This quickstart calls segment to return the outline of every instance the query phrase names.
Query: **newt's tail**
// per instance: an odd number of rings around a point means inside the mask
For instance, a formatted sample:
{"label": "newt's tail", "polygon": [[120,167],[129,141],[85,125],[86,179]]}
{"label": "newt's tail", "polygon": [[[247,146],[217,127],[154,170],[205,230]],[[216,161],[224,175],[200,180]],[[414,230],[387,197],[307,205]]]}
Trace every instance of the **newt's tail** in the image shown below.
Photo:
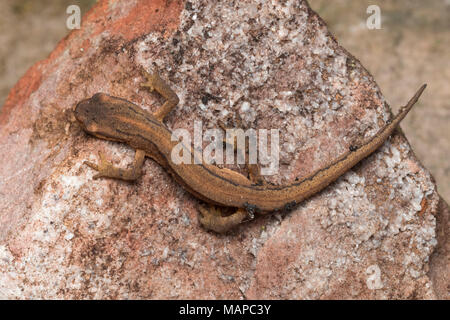
{"label": "newt's tail", "polygon": [[415,94],[404,107],[402,107],[398,113],[394,118],[392,122],[397,124],[400,123],[407,114],[418,100],[421,95],[427,86],[427,84],[423,84]]}

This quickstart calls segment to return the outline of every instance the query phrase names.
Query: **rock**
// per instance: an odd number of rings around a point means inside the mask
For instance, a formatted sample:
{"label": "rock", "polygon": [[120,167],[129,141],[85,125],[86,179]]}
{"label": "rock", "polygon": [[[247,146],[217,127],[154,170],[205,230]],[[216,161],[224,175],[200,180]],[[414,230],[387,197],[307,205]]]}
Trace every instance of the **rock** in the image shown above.
{"label": "rock", "polygon": [[[102,150],[117,164],[124,166],[131,161],[134,151],[127,146],[94,138],[85,134],[74,119],[72,111],[75,104],[99,91],[125,98],[153,112],[164,100],[138,86],[143,80],[141,69],[158,68],[180,97],[180,103],[166,121],[168,127],[192,129],[194,120],[201,120],[205,128],[217,127],[219,123],[247,128],[280,128],[280,172],[265,180],[275,184],[289,183],[320,168],[363,138],[371,136],[391,118],[390,110],[371,75],[329,33],[324,23],[304,1],[247,1],[216,3],[209,1],[160,1],[115,2],[101,1],[83,18],[82,28],[63,39],[51,55],[31,68],[12,90],[0,115],[0,298],[116,299],[207,298],[218,299],[362,299],[431,299],[448,297],[448,228],[443,227],[445,204],[438,208],[439,198],[431,176],[415,157],[404,136],[398,132],[376,152],[323,191],[284,215],[266,215],[244,224],[227,235],[218,235],[201,229],[197,220],[197,200],[187,193],[159,166],[150,160],[146,161],[143,177],[135,184],[107,179],[92,181],[94,171],[83,164],[84,160],[97,161],[97,151]],[[436,216],[441,224],[436,235]]]}

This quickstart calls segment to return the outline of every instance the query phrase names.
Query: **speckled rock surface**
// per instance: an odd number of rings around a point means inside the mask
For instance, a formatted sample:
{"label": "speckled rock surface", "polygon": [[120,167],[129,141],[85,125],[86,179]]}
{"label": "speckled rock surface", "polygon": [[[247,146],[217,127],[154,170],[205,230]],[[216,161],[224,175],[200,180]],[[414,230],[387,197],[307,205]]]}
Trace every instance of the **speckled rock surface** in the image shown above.
{"label": "speckled rock surface", "polygon": [[[389,108],[370,74],[334,40],[321,19],[302,1],[246,1],[218,3],[214,1],[160,1],[115,2],[101,1],[84,17],[82,28],[62,41],[48,59],[32,67],[11,92],[0,116],[0,298],[113,298],[117,299],[200,298],[273,298],[288,299],[367,298],[433,299],[448,294],[441,280],[448,281],[448,257],[445,244],[437,242],[436,225],[439,199],[432,178],[416,159],[404,137],[397,133],[379,150],[322,192],[285,215],[267,215],[242,225],[228,235],[217,235],[201,229],[196,218],[196,200],[175,183],[161,167],[149,160],[144,164],[145,175],[135,184],[109,180],[92,180],[93,171],[81,163],[85,160],[97,161],[97,150],[102,150],[116,163],[124,166],[131,161],[134,151],[124,145],[88,137],[73,120],[72,109],[77,102],[100,91],[126,98],[154,112],[163,99],[138,87],[143,80],[140,69],[158,67],[180,97],[180,105],[166,120],[168,127],[192,129],[194,120],[202,120],[205,128],[216,127],[221,123],[231,127],[239,124],[245,128],[280,128],[280,173],[266,179],[277,184],[288,183],[323,166],[354,144],[374,134],[391,117]],[[436,263],[429,264],[434,251]]]}

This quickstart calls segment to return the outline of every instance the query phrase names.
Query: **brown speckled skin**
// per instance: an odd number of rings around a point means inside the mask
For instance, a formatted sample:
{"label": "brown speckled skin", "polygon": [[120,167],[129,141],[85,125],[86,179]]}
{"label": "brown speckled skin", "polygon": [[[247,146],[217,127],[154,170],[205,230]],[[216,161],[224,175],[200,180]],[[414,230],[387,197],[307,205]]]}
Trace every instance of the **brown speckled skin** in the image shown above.
{"label": "brown speckled skin", "polygon": [[[363,159],[379,148],[391,134],[417,101],[427,85],[423,85],[403,109],[384,127],[374,136],[357,147],[353,148],[330,164],[299,181],[283,186],[259,185],[241,182],[245,177],[235,179],[227,174],[229,170],[216,168],[212,165],[200,164],[176,164],[172,162],[171,157],[172,148],[178,143],[171,140],[171,133],[162,122],[163,116],[158,119],[134,104],[123,99],[109,96],[105,94],[97,93],[91,98],[78,103],[74,114],[85,131],[103,139],[124,142],[139,150],[144,150],[146,154],[171,171],[183,185],[192,193],[214,204],[246,209],[251,208],[259,212],[265,212],[289,208],[323,189]],[[154,88],[165,96],[171,96],[174,94],[163,94],[170,88],[165,84],[161,83]],[[155,114],[161,114],[158,109]]]}

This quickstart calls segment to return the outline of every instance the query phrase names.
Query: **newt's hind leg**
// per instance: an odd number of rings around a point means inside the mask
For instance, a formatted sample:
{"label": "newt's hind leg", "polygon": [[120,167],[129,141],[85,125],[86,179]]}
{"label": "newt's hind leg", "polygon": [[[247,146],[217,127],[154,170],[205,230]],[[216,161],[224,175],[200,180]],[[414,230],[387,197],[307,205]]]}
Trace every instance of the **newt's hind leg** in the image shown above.
{"label": "newt's hind leg", "polygon": [[147,82],[141,84],[142,87],[148,87],[151,92],[156,91],[166,99],[165,103],[157,110],[152,114],[158,121],[162,122],[172,109],[178,104],[179,100],[177,95],[170,87],[159,75],[158,70],[150,74],[144,70],[145,77],[147,78]]}
{"label": "newt's hind leg", "polygon": [[213,206],[212,205],[207,208],[201,205],[198,206],[199,213],[198,217],[199,221],[206,229],[214,231],[218,233],[225,233],[231,229],[244,221],[248,216],[248,212],[244,209],[240,208],[234,213],[230,215],[226,216],[222,216],[220,209]]}
{"label": "newt's hind leg", "polygon": [[96,164],[88,161],[85,161],[84,163],[98,172],[98,174],[94,175],[92,179],[97,179],[101,177],[115,178],[118,179],[130,181],[133,181],[139,178],[142,174],[142,168],[145,158],[145,151],[137,149],[136,151],[134,160],[131,166],[131,168],[127,169],[118,168],[108,161],[100,151],[99,153],[100,159],[100,163]]}
{"label": "newt's hind leg", "polygon": [[[249,140],[245,138],[245,149],[243,150],[238,147],[237,137],[238,136],[234,135],[230,137],[226,135],[223,141],[225,145],[232,145],[234,152],[245,159],[245,166],[248,172],[248,178],[253,184],[260,185],[265,185],[267,181],[265,181],[260,173],[260,168],[259,164],[255,164],[249,163]],[[227,129],[223,124],[219,123],[219,126],[226,132],[234,129]]]}

